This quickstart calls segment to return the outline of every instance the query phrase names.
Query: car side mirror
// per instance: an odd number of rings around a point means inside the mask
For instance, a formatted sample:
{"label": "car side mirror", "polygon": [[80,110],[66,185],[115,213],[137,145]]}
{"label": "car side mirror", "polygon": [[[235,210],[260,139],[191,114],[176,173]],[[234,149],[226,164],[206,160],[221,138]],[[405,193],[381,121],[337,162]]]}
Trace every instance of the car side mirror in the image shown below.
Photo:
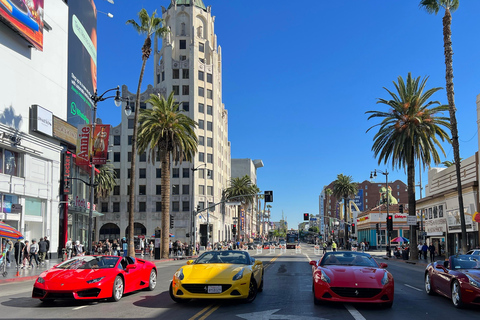
{"label": "car side mirror", "polygon": [[313,260],[308,263],[311,265],[317,267],[317,262]]}
{"label": "car side mirror", "polygon": [[188,265],[193,264],[194,260],[189,260],[185,263]]}
{"label": "car side mirror", "polygon": [[255,260],[255,265],[259,265],[263,264],[262,261],[258,260]]}
{"label": "car side mirror", "polygon": [[126,270],[129,271],[133,269],[136,269],[136,265],[132,264],[128,264],[130,265],[127,265]]}
{"label": "car side mirror", "polygon": [[445,269],[448,269],[449,267],[449,261],[447,260],[443,262],[443,265]]}
{"label": "car side mirror", "polygon": [[380,268],[386,269],[388,266],[388,264],[384,263],[380,263]]}

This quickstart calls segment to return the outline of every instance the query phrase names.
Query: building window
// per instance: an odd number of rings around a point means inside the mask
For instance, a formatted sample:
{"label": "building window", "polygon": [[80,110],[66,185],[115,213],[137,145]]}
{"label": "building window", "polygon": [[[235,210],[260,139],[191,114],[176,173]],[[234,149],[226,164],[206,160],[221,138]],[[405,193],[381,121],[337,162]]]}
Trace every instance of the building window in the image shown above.
{"label": "building window", "polygon": [[161,79],[162,82],[165,81],[165,72],[163,71],[162,70],[161,77],[162,81]]}
{"label": "building window", "polygon": [[204,158],[204,153],[203,152],[199,152],[199,160],[200,162],[204,162],[205,161]]}
{"label": "building window", "polygon": [[213,99],[213,91],[211,89],[207,89],[207,98],[209,99]]}
{"label": "building window", "polygon": [[146,178],[146,169],[144,168],[140,168],[139,171],[139,178],[142,179]]}
{"label": "building window", "polygon": [[[128,129],[133,129],[134,125],[134,119],[128,119]],[[131,107],[131,102],[130,105]],[[133,109],[132,112],[133,114]]]}
{"label": "building window", "polygon": [[117,185],[115,187],[114,185],[113,194],[114,195],[120,195],[120,187],[121,186]]}
{"label": "building window", "polygon": [[146,109],[147,105],[145,102],[140,102],[140,109]]}
{"label": "building window", "polygon": [[156,178],[161,178],[161,168],[156,168]]}
{"label": "building window", "polygon": [[120,157],[121,153],[119,152],[114,152],[114,162],[120,162]]}
{"label": "building window", "polygon": [[213,107],[211,105],[207,105],[207,114],[209,115],[213,115]]}
{"label": "building window", "polygon": [[205,47],[204,43],[199,43],[199,52],[205,52]]}
{"label": "building window", "polygon": [[368,189],[368,185],[365,185],[365,189]]}
{"label": "building window", "polygon": [[213,186],[208,186],[207,189],[207,195],[211,195],[209,196],[213,195]]}
{"label": "building window", "polygon": [[179,168],[173,168],[172,171],[172,178],[179,178]]}
{"label": "building window", "polygon": [[204,104],[200,103],[198,105],[198,112],[200,113],[204,113]]}
{"label": "building window", "polygon": [[180,61],[184,61],[187,60],[187,56],[185,55],[180,55]]}
{"label": "building window", "polygon": [[113,202],[113,212],[120,212],[120,203],[118,202]]}
{"label": "building window", "polygon": [[127,169],[127,179],[130,179],[131,177],[131,169]]}
{"label": "building window", "polygon": [[139,212],[146,212],[146,202],[139,202]]}
{"label": "building window", "polygon": [[146,185],[139,185],[139,195],[146,195]]}
{"label": "building window", "polygon": [[208,168],[207,173],[207,178],[213,180],[213,170],[209,170]]}
{"label": "building window", "polygon": [[179,185],[172,185],[172,195],[179,195]]}
{"label": "building window", "polygon": [[204,120],[199,119],[198,122],[198,128],[200,129],[204,129]]}
{"label": "building window", "polygon": [[213,129],[213,123],[211,121],[207,121],[207,129],[208,131],[212,131]]}
{"label": "building window", "polygon": [[400,189],[400,185],[397,185],[397,190]]}
{"label": "building window", "polygon": [[183,178],[189,178],[189,176],[190,168],[183,168]]}
{"label": "building window", "polygon": [[128,162],[131,162],[132,157],[132,153],[130,152],[128,152],[127,159]]}
{"label": "building window", "polygon": [[119,169],[114,169],[115,177],[115,179],[120,179],[121,177],[121,170]]}
{"label": "building window", "polygon": [[139,158],[139,161],[142,162],[146,162],[147,157],[146,152],[145,152],[141,154]]}
{"label": "building window", "polygon": [[204,146],[205,142],[204,141],[204,136],[199,136],[199,144],[200,146]]}
{"label": "building window", "polygon": [[365,199],[365,203],[368,203],[368,199]]}
{"label": "building window", "polygon": [[188,195],[189,193],[189,185],[182,185],[182,194],[184,195]]}
{"label": "building window", "polygon": [[179,212],[179,201],[172,201],[172,212]]}
{"label": "building window", "polygon": [[173,79],[179,79],[179,69],[173,69],[172,76]]}
{"label": "building window", "polygon": [[213,138],[209,137],[207,137],[207,147],[213,147]]}
{"label": "building window", "polygon": [[207,162],[209,163],[213,163],[213,154],[209,154],[211,153],[207,154]]}
{"label": "building window", "polygon": [[114,145],[120,145],[121,143],[121,136],[117,135],[115,135],[114,138]]}
{"label": "building window", "polygon": [[128,145],[132,145],[132,140],[133,136],[131,135],[129,135],[128,138]]}
{"label": "building window", "polygon": [[198,94],[200,97],[204,97],[204,88],[202,87],[198,87]]}
{"label": "building window", "polygon": [[162,212],[162,207],[161,202],[156,202],[156,212]]}
{"label": "building window", "polygon": [[189,69],[182,69],[182,78],[185,79],[189,79]]}
{"label": "building window", "polygon": [[186,49],[186,40],[180,40],[180,49]]}
{"label": "building window", "polygon": [[209,83],[213,83],[213,75],[208,73],[207,74],[207,82]]}
{"label": "building window", "polygon": [[101,207],[101,212],[108,212],[108,202],[102,202]]}
{"label": "building window", "polygon": [[202,179],[205,177],[205,169],[201,169],[200,171],[199,169],[199,178]]}
{"label": "building window", "polygon": [[199,195],[205,195],[205,189],[203,185],[199,185]]}
{"label": "building window", "polygon": [[189,95],[189,85],[182,85],[182,95]]}
{"label": "building window", "polygon": [[205,59],[201,58],[199,58],[199,61],[204,64],[205,64]]}
{"label": "building window", "polygon": [[161,195],[161,185],[156,185],[156,195]]}
{"label": "building window", "polygon": [[198,80],[203,81],[204,81],[204,72],[202,71],[198,71]]}
{"label": "building window", "polygon": [[179,87],[178,85],[174,85],[173,84],[172,89],[174,93],[174,95],[179,95]]}
{"label": "building window", "polygon": [[187,212],[191,211],[190,210],[190,208],[189,201],[183,201],[182,204],[182,211]]}
{"label": "building window", "polygon": [[189,111],[189,102],[183,102],[182,105],[183,110],[187,112]]}

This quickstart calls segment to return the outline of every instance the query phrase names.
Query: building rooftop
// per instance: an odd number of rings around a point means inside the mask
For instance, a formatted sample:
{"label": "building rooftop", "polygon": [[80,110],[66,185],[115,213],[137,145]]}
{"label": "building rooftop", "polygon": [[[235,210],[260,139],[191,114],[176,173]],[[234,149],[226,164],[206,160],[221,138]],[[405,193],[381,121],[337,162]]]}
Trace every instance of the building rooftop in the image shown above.
{"label": "building rooftop", "polygon": [[[206,10],[206,7],[202,0],[175,0],[177,6],[180,5],[190,6],[192,5],[192,1],[195,6],[204,10]],[[169,10],[172,6],[172,2],[168,8]]]}

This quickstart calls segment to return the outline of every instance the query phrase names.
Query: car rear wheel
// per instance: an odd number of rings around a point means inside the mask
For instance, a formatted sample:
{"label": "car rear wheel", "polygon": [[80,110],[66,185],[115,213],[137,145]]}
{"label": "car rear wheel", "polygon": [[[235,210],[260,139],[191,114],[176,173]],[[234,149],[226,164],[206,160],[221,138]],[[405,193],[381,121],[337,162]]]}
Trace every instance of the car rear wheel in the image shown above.
{"label": "car rear wheel", "polygon": [[110,300],[114,302],[117,302],[122,298],[124,290],[124,284],[123,280],[121,276],[117,276],[114,281],[113,287],[112,290],[112,296]]}
{"label": "car rear wheel", "polygon": [[155,270],[156,269],[152,269],[150,275],[149,281],[149,285],[147,289],[150,291],[153,291],[155,289],[157,282],[157,274]]}
{"label": "car rear wheel", "polygon": [[425,290],[428,295],[435,295],[435,292],[432,288],[431,283],[431,278],[429,273],[426,273],[425,276]]}
{"label": "car rear wheel", "polygon": [[461,294],[461,290],[459,282],[455,280],[452,284],[451,290],[451,294],[452,302],[456,308],[462,308],[464,305],[462,301]]}
{"label": "car rear wheel", "polygon": [[173,282],[170,283],[169,292],[170,296],[173,301],[177,303],[181,303],[189,301],[191,299],[183,299],[175,297],[173,293]]}
{"label": "car rear wheel", "polygon": [[257,284],[255,280],[252,275],[249,287],[249,291],[248,296],[245,301],[245,302],[250,303],[254,301],[257,295],[258,291],[258,289]]}

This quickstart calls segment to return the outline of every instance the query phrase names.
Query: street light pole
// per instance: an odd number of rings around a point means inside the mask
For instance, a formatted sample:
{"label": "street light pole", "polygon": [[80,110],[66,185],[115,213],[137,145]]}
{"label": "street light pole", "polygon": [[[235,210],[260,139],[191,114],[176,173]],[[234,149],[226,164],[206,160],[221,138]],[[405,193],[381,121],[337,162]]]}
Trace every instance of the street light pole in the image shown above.
{"label": "street light pole", "polygon": [[[193,246],[195,245],[196,241],[195,223],[197,212],[198,214],[198,209],[195,212],[195,209],[191,212],[193,213],[192,218],[192,222],[191,224],[192,228],[191,233],[192,231],[191,238],[191,243],[193,239]],[[194,190],[193,190],[195,187],[194,183],[195,173],[200,167],[205,166],[206,168],[206,163],[204,163],[194,168],[190,169],[192,170],[192,196],[193,202],[192,200],[192,205],[194,205]],[[194,206],[194,208],[196,208],[198,207]],[[203,191],[206,192],[206,190]],[[207,228],[208,230],[208,225]]]}
{"label": "street light pole", "polygon": [[[386,192],[387,210],[387,221],[388,221],[390,216],[389,213],[389,198],[388,179],[388,175],[389,173],[387,169],[385,172],[378,170],[375,169],[372,176],[372,172],[369,179],[376,178],[377,174],[376,175],[377,171],[382,174],[386,176]],[[386,230],[386,234],[387,243],[386,245],[388,249],[390,245],[390,238],[388,229],[388,225],[386,222],[387,227]],[[390,251],[388,251],[387,254],[390,255]],[[393,226],[393,222],[392,220],[392,224]]]}

